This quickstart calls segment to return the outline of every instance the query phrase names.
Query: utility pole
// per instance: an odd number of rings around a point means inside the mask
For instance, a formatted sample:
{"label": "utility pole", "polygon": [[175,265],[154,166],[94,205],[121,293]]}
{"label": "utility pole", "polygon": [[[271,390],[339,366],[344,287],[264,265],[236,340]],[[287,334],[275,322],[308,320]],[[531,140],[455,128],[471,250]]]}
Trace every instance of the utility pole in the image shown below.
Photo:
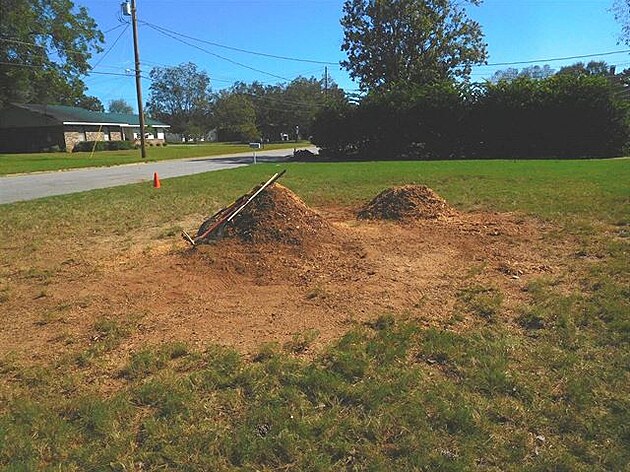
{"label": "utility pole", "polygon": [[325,68],[324,87],[325,98],[326,102],[328,98],[328,68],[326,65]]}
{"label": "utility pole", "polygon": [[[140,130],[141,154],[142,158],[146,158],[145,126],[142,95],[141,82],[140,60],[138,42],[137,14],[136,5],[136,0],[131,0],[131,14],[134,46],[135,66],[135,75],[137,98],[139,118]],[[127,15],[128,8],[125,8],[125,2],[123,5],[123,14]]]}

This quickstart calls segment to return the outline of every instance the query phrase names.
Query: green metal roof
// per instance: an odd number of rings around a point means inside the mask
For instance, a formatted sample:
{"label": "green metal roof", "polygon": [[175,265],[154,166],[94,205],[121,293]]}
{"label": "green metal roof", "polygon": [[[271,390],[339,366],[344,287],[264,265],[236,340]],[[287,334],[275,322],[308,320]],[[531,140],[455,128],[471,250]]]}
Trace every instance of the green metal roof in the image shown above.
{"label": "green metal roof", "polygon": [[[61,105],[18,104],[14,105],[32,112],[42,114],[52,118],[62,123],[98,123],[117,124],[135,126],[139,126],[139,116],[134,114],[109,113],[92,111],[81,108]],[[149,118],[145,118],[145,126],[169,127],[169,125],[163,123]]]}

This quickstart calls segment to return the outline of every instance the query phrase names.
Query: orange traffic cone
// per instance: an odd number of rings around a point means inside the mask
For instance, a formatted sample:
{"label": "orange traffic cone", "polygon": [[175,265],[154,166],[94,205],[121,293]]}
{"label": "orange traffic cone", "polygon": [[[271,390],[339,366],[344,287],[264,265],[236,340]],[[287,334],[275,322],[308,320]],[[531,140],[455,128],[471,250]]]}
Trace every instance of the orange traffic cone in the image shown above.
{"label": "orange traffic cone", "polygon": [[157,172],[154,172],[153,181],[153,187],[156,188],[160,188],[161,186],[158,174]]}

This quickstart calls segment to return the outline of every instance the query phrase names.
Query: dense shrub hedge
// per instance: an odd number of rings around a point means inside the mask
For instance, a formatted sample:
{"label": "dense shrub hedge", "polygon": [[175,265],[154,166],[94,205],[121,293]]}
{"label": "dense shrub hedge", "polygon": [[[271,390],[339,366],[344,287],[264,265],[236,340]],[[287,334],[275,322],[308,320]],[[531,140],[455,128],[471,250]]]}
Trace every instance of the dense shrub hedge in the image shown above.
{"label": "dense shrub hedge", "polygon": [[621,155],[629,140],[629,107],[619,90],[604,77],[594,76],[555,75],[546,79],[525,78],[473,86],[439,84],[364,98],[359,105],[338,105],[323,110],[316,119],[312,141],[329,154],[387,158],[474,158],[599,157]]}
{"label": "dense shrub hedge", "polygon": [[134,144],[129,141],[84,141],[76,144],[73,149],[73,152],[90,152],[94,149],[96,151],[104,151],[127,150],[134,149]]}

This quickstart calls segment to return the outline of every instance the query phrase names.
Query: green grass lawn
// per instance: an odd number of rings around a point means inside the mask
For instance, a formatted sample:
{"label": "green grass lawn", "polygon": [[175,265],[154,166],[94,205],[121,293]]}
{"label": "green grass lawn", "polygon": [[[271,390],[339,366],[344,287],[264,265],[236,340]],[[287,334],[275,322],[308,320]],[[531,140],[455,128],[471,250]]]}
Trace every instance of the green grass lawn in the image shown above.
{"label": "green grass lawn", "polygon": [[[123,387],[108,395],[93,390],[90,380],[103,361],[135,327],[105,318],[92,326],[95,341],[70,359],[60,358],[52,364],[22,366],[18,358],[0,355],[0,465],[7,470],[251,470],[622,471],[630,464],[630,298],[628,248],[630,160],[623,160],[562,161],[373,162],[338,164],[289,164],[282,182],[312,205],[356,206],[389,185],[415,182],[428,185],[461,210],[521,211],[554,225],[547,244],[574,237],[580,253],[568,262],[571,270],[558,279],[540,277],[526,287],[532,301],[522,303],[518,320],[481,323],[462,332],[406,320],[399,314],[384,314],[368,326],[357,326],[311,361],[293,355],[294,346],[262,346],[256,359],[250,362],[231,349],[213,346],[200,350],[180,343],[138,348],[115,375]],[[12,265],[33,263],[52,246],[86,238],[115,236],[180,221],[187,215],[208,214],[278,170],[278,165],[267,164],[162,181],[160,190],[141,184],[0,206],[0,238],[3,257],[0,306],[10,293]],[[308,344],[316,334],[305,332],[296,345]],[[461,300],[479,310],[471,292]]]}
{"label": "green grass lawn", "polygon": [[152,188],[151,183],[132,185],[0,206],[0,236],[8,236],[17,231],[27,238],[33,228],[39,228],[43,220],[58,234],[93,234],[99,231],[114,232],[164,224],[187,215],[206,214],[228,203],[257,183],[263,181],[280,169],[288,169],[281,182],[293,190],[310,205],[356,205],[369,199],[388,186],[409,183],[427,184],[454,205],[464,210],[484,209],[508,211],[522,211],[570,225],[588,225],[603,221],[613,224],[626,218],[630,175],[630,160],[526,161],[507,161],[374,162],[318,164],[314,163],[266,164],[165,180],[159,192]]}
{"label": "green grass lawn", "polygon": [[[64,152],[52,153],[18,154],[0,154],[0,175],[41,171],[48,171],[77,168],[111,166],[138,162],[185,158],[190,157],[201,157],[252,151],[247,144],[210,143],[195,145],[184,145],[176,144],[163,147],[147,147],[147,158],[143,160],[140,154],[140,150],[116,151],[106,151],[96,152],[92,155],[88,152],[68,153]],[[295,143],[287,143],[269,144],[264,147],[268,150],[303,147],[311,144],[305,141]]]}

